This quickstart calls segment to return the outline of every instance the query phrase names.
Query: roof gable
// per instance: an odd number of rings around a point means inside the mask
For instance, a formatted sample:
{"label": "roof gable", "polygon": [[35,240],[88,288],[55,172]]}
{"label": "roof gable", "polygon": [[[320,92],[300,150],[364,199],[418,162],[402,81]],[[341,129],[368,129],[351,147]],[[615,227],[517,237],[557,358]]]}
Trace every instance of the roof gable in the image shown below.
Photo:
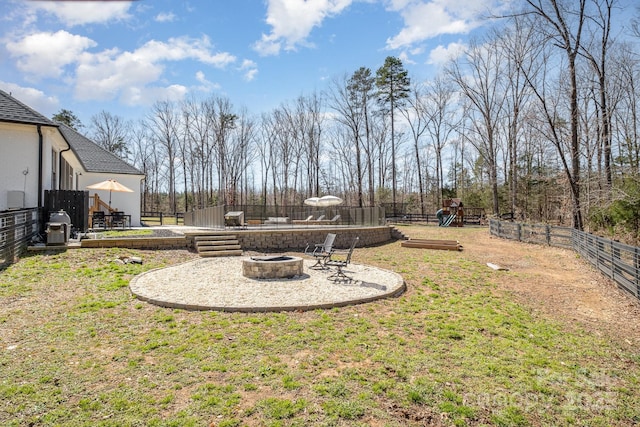
{"label": "roof gable", "polygon": [[143,173],[136,168],[130,165],[112,153],[99,146],[94,142],[63,123],[57,123],[59,130],[84,168],[87,172],[143,175]]}
{"label": "roof gable", "polygon": [[7,122],[18,123],[53,126],[57,126],[54,122],[11,96],[0,89],[0,122]]}

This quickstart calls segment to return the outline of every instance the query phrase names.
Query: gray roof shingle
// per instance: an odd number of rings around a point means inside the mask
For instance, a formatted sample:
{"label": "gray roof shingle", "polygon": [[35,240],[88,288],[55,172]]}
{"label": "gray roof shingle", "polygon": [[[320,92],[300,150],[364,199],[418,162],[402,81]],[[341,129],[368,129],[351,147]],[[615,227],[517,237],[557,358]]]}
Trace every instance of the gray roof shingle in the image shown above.
{"label": "gray roof shingle", "polygon": [[53,126],[57,126],[54,122],[16,99],[4,91],[0,90],[0,121],[9,122]]}
{"label": "gray roof shingle", "polygon": [[143,175],[141,171],[127,163],[112,153],[99,146],[94,142],[63,123],[56,123],[61,133],[70,146],[72,150],[80,161],[87,172],[126,174]]}

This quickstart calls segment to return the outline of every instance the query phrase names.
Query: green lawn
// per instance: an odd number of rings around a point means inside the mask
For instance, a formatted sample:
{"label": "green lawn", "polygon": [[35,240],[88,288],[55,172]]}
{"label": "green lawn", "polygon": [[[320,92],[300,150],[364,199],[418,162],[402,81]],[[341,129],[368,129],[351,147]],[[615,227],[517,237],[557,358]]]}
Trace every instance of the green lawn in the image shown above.
{"label": "green lawn", "polygon": [[[404,276],[409,288],[405,296],[347,308],[306,312],[256,314],[184,311],[161,308],[133,299],[127,286],[132,276],[152,268],[182,262],[195,256],[185,251],[138,251],[114,249],[80,249],[54,254],[33,254],[0,273],[0,426],[291,426],[562,425],[591,426],[634,425],[640,423],[639,354],[616,340],[582,330],[579,326],[561,323],[519,304],[492,281],[493,271],[461,252],[402,250],[398,242],[357,251],[356,261],[393,269]],[[119,254],[143,257],[144,265],[114,263]],[[464,230],[468,239],[487,229]]]}

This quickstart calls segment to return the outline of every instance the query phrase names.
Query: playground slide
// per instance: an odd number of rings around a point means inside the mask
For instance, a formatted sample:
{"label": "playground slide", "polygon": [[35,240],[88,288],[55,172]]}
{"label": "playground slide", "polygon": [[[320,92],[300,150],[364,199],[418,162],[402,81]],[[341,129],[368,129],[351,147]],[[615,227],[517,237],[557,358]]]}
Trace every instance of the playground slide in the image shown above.
{"label": "playground slide", "polygon": [[447,227],[453,222],[456,217],[456,215],[455,214],[451,214],[446,217],[443,222],[442,227]]}

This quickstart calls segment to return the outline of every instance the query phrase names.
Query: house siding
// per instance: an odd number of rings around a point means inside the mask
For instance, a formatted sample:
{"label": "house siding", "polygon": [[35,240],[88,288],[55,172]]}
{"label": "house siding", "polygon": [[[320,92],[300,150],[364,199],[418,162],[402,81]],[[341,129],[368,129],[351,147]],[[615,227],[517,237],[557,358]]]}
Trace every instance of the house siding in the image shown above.
{"label": "house siding", "polygon": [[0,181],[2,185],[0,189],[0,211],[8,209],[7,197],[10,191],[25,191],[25,207],[37,207],[38,173],[38,135],[36,126],[0,123]]}

